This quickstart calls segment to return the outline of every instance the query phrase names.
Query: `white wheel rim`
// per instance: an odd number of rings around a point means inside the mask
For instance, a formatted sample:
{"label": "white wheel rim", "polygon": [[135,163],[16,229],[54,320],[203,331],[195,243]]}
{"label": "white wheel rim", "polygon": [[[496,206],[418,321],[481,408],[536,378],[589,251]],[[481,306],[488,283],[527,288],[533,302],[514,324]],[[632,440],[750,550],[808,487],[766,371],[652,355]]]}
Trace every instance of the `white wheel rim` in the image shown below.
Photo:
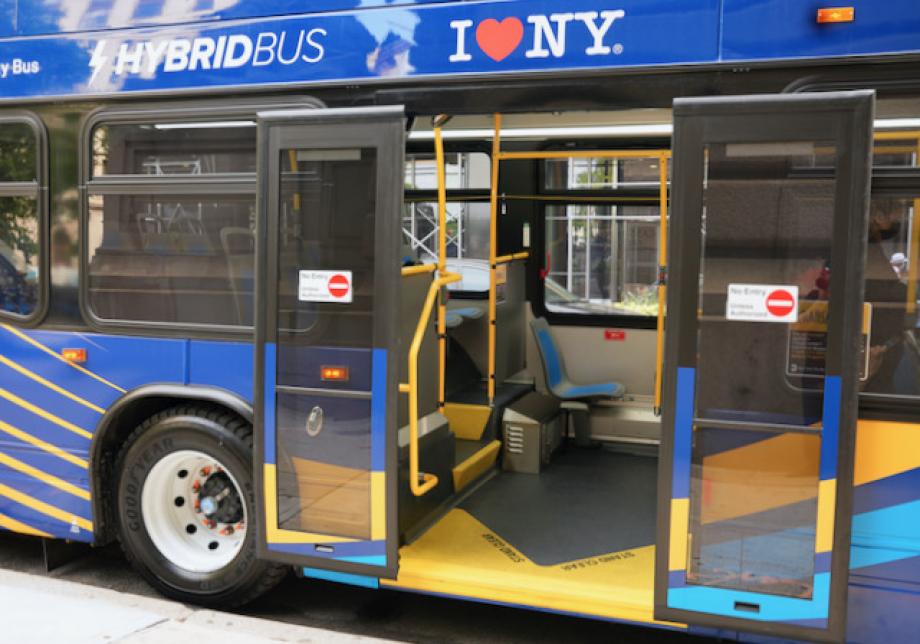
{"label": "white wheel rim", "polygon": [[[153,543],[162,555],[176,566],[194,573],[211,573],[228,565],[238,554],[244,542],[248,523],[245,503],[239,484],[223,464],[205,453],[193,450],[182,450],[163,457],[151,469],[144,483],[141,496],[144,525]],[[241,507],[240,521],[224,522],[238,517],[229,515],[225,507],[233,502],[232,494],[236,495]],[[214,496],[203,495],[216,487],[222,490]]]}

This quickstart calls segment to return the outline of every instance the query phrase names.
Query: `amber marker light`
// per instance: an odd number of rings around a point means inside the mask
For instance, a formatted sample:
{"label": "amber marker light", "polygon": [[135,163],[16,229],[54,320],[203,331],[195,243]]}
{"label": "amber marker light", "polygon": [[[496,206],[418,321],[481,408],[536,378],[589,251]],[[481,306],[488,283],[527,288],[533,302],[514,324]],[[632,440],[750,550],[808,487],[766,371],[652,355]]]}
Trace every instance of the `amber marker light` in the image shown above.
{"label": "amber marker light", "polygon": [[65,348],[60,352],[63,359],[76,364],[84,364],[87,359],[86,348]]}
{"label": "amber marker light", "polygon": [[854,22],[855,18],[855,7],[830,7],[818,9],[817,16],[817,21],[819,24],[842,23]]}
{"label": "amber marker light", "polygon": [[321,379],[324,381],[338,381],[343,382],[349,380],[349,371],[348,367],[340,366],[321,366]]}

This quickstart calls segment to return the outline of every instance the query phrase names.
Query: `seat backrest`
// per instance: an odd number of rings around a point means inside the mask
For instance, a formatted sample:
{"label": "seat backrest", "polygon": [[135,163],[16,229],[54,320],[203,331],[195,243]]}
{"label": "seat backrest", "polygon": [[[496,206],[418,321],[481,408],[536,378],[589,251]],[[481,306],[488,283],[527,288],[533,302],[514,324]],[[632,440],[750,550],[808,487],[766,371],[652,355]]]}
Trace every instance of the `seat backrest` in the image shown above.
{"label": "seat backrest", "polygon": [[558,388],[567,378],[563,358],[556,344],[547,321],[543,318],[537,318],[531,321],[531,327],[535,337],[536,343],[543,365],[547,386],[552,391]]}

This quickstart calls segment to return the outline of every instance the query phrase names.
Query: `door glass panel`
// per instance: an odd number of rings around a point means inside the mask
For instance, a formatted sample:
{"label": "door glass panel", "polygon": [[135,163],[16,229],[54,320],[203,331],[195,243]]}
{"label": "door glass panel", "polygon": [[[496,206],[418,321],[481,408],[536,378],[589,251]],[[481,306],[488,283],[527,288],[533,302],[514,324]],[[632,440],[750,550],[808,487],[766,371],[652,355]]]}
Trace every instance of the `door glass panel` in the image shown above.
{"label": "door glass panel", "polygon": [[[277,452],[278,526],[283,529],[361,539],[371,538],[371,351],[374,344],[374,282],[377,155],[374,148],[314,150],[286,149],[280,151],[279,247],[277,383]],[[325,395],[315,390],[347,390],[348,395]]]}
{"label": "door glass panel", "polygon": [[[687,583],[803,599],[813,598],[815,563],[828,306],[832,291],[830,262],[834,229],[835,151],[827,142],[707,145],[699,308],[697,323],[698,359],[695,421],[692,446]],[[708,426],[707,420],[773,424],[776,431]]]}
{"label": "door glass panel", "polygon": [[[798,301],[789,303],[789,310],[798,307],[798,320],[819,319],[826,310],[831,286],[830,262],[834,211],[835,161],[831,143],[790,143],[707,145],[707,175],[704,193],[703,240],[698,328],[697,417],[729,420],[745,420],[807,426],[820,420],[823,400],[823,379],[788,375],[787,364],[791,330],[789,323],[776,323],[775,315],[767,315],[771,304],[781,311],[783,303],[767,299],[780,286],[785,292],[798,295]],[[736,306],[750,305],[750,314],[728,320],[728,292],[732,285]],[[823,372],[823,354],[813,349],[807,353],[811,374]]]}
{"label": "door glass panel", "polygon": [[696,502],[692,504],[690,522],[691,541],[687,575],[687,583],[803,598],[812,598],[815,566],[815,527],[819,481],[820,438],[817,434],[775,433],[699,427],[694,432],[691,472],[691,496]]}

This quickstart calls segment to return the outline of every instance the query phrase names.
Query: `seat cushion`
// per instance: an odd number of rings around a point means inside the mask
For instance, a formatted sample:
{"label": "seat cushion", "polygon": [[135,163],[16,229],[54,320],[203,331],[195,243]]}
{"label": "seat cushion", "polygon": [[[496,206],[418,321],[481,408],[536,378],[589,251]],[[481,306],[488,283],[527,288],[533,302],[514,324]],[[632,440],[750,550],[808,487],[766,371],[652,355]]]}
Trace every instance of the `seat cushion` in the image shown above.
{"label": "seat cushion", "polygon": [[552,392],[560,398],[566,400],[593,397],[603,397],[618,398],[622,397],[625,392],[625,387],[618,383],[600,383],[588,385],[577,385],[566,387],[560,387]]}

